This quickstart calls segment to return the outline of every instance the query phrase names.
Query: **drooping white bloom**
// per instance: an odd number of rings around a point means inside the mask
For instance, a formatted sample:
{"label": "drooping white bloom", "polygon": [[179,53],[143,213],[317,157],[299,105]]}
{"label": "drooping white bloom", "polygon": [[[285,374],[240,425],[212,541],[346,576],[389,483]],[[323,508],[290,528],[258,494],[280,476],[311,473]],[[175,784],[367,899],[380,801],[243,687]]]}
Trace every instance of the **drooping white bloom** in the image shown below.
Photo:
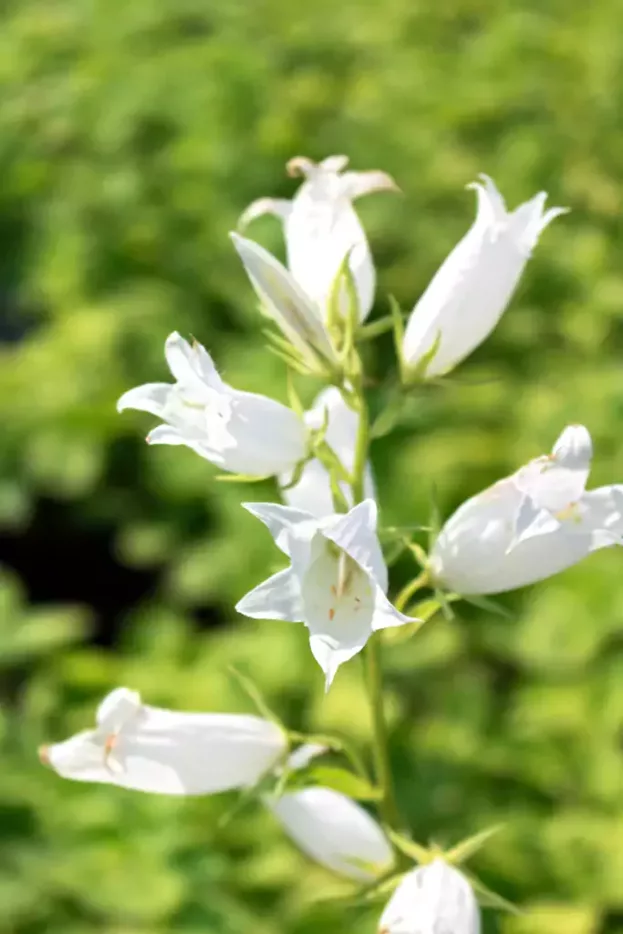
{"label": "drooping white bloom", "polygon": [[140,791],[173,795],[200,795],[253,786],[262,776],[277,765],[287,749],[287,737],[276,724],[255,716],[231,714],[175,712],[142,704],[139,694],[126,688],[118,688],[110,693],[98,707],[95,729],[83,731],[63,742],[41,749],[41,758],[63,777],[79,781],[105,783]]}
{"label": "drooping white bloom", "polygon": [[153,430],[147,437],[147,443],[185,445],[225,471],[256,476],[267,476],[290,470],[306,454],[306,433],[304,423],[291,409],[265,396],[233,389],[221,379],[208,352],[198,342],[192,346],[175,332],[166,339],[165,350],[167,362],[176,382],[144,384],[127,392],[117,402],[118,411],[130,408],[146,411],[162,419],[164,423]]}
{"label": "drooping white bloom", "polygon": [[[476,191],[478,200],[476,220],[468,232],[444,261],[415,307],[409,319],[404,337],[403,358],[409,369],[416,370],[419,364],[425,370],[418,375],[428,378],[438,376],[449,371],[480,345],[496,326],[513,294],[528,259],[542,231],[557,216],[567,211],[563,208],[554,208],[544,211],[546,193],[540,193],[511,212],[507,211],[504,200],[491,179],[481,174],[482,181],[471,184]],[[436,347],[434,355],[425,365],[425,357]]]}
{"label": "drooping white bloom", "polygon": [[[305,416],[305,422],[310,430],[319,430],[327,419],[325,439],[336,454],[347,471],[352,471],[354,465],[355,445],[358,431],[359,417],[344,401],[337,387],[328,387],[320,393]],[[300,479],[295,486],[289,488],[292,473],[284,474],[280,477],[283,496],[288,505],[306,511],[319,518],[331,515],[334,509],[328,470],[316,458],[305,463]],[[371,467],[368,463],[365,474],[364,487],[366,498],[374,499],[375,494],[374,484]],[[340,487],[347,501],[352,505],[352,494],[350,484],[340,482]]]}
{"label": "drooping white bloom", "polygon": [[333,871],[358,881],[370,881],[388,869],[393,861],[392,849],[380,826],[361,806],[343,794],[325,787],[307,787],[296,791],[286,793],[276,800],[267,802],[270,809],[280,822],[286,832],[309,857]]}
{"label": "drooping white bloom", "polygon": [[240,223],[242,228],[257,217],[267,213],[276,215],[283,221],[289,270],[296,283],[320,310],[326,321],[328,299],[337,273],[346,255],[358,297],[360,320],[364,320],[372,309],[375,287],[375,270],[364,230],[352,204],[353,200],[366,194],[383,190],[398,190],[391,176],[381,171],[354,172],[345,170],[349,160],[345,155],[330,156],[318,164],[305,157],[294,158],[288,164],[289,175],[302,175],[305,180],[292,200],[263,198],[252,203],[241,216]]}
{"label": "drooping white bloom", "polygon": [[475,895],[467,879],[457,870],[439,858],[431,863],[410,871],[399,884],[382,914],[379,925],[379,934],[480,934],[480,912]]}
{"label": "drooping white bloom", "polygon": [[266,524],[277,545],[290,559],[291,565],[268,579],[246,595],[237,605],[238,612],[253,618],[286,620],[305,623],[310,633],[310,647],[316,660],[325,672],[327,690],[339,666],[359,652],[373,632],[413,621],[393,607],[385,596],[388,584],[387,571],[376,532],[377,504],[369,498],[346,513],[318,519],[308,512],[270,503],[247,503],[244,507]]}
{"label": "drooping white bloom", "polygon": [[537,458],[510,476],[465,502],[444,525],[431,553],[431,570],[437,583],[460,594],[494,594],[527,585],[551,576],[573,565],[595,550],[623,542],[623,485],[608,485],[589,491],[585,490],[592,454],[591,437],[584,426],[569,426],[559,437],[551,454]]}

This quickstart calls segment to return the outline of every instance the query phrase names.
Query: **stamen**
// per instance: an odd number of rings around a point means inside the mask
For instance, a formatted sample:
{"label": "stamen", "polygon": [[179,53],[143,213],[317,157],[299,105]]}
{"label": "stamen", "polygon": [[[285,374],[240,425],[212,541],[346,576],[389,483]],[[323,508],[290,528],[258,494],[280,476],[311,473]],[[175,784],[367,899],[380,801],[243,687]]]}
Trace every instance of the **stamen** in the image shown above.
{"label": "stamen", "polygon": [[328,615],[330,621],[334,621],[333,620],[335,616],[335,609],[330,607]]}

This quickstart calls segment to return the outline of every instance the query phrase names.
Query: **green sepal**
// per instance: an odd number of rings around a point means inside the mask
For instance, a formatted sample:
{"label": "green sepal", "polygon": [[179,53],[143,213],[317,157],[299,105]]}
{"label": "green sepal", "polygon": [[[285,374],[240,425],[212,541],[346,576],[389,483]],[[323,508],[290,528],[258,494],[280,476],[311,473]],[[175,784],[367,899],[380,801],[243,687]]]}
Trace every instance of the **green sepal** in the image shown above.
{"label": "green sepal", "polygon": [[424,622],[418,620],[413,622],[388,628],[381,631],[381,640],[385,645],[394,646],[402,644],[414,636],[421,628]]}
{"label": "green sepal", "polygon": [[420,358],[415,366],[409,367],[405,365],[404,371],[405,375],[405,382],[410,384],[412,383],[426,380],[426,371],[436,355],[440,347],[442,336],[441,330],[438,330],[431,346],[427,352]]}
{"label": "green sepal", "polygon": [[223,473],[225,474],[219,474],[214,478],[220,482],[259,483],[271,479],[272,475],[254,476],[253,475],[237,474]]}
{"label": "green sepal", "polygon": [[496,601],[481,595],[457,595],[457,599],[460,599],[478,608],[499,616],[510,620],[515,618],[514,614],[504,606]]}
{"label": "green sepal", "polygon": [[287,377],[287,396],[290,407],[302,420],[305,413],[305,409],[299,396],[295,385],[292,370],[288,370]]}
{"label": "green sepal", "polygon": [[518,916],[525,914],[519,907],[493,891],[486,886],[475,876],[462,870],[463,873],[475,892],[479,903],[482,907],[491,908]]}
{"label": "green sepal", "polygon": [[332,752],[343,755],[349,762],[355,773],[361,777],[366,781],[369,782],[368,772],[363,762],[362,758],[350,742],[341,738],[325,734],[306,734],[295,731],[289,731],[289,736],[291,741],[303,744],[312,744],[325,747]]}
{"label": "green sepal", "polygon": [[[395,326],[394,317],[390,314],[370,323],[362,325],[358,328],[356,336],[357,341],[366,341],[374,339],[379,336],[392,330]],[[404,313],[401,312],[401,319]]]}
{"label": "green sepal", "polygon": [[382,797],[382,790],[377,787],[362,777],[340,767],[328,765],[316,765],[304,770],[306,783],[315,786],[330,788],[343,794],[352,799],[366,801],[379,801]]}
{"label": "green sepal", "polygon": [[449,862],[455,865],[459,865],[467,860],[484,846],[488,841],[492,837],[504,829],[505,824],[496,824],[467,838],[459,843],[450,850],[444,853],[444,859]]}
{"label": "green sepal", "polygon": [[300,481],[305,467],[309,460],[309,458],[305,458],[298,462],[293,469],[290,481],[287,484],[279,486],[282,491],[286,491],[291,489],[297,485]]}
{"label": "green sepal", "polygon": [[284,732],[287,736],[287,731],[280,719],[269,706],[260,690],[252,679],[238,670],[235,666],[228,666],[227,671],[230,676],[234,680],[262,717],[278,725]]}
{"label": "green sepal", "polygon": [[433,861],[439,855],[436,850],[432,851],[399,833],[387,828],[387,832],[391,841],[399,852],[413,860],[419,864],[424,865]]}
{"label": "green sepal", "polygon": [[441,605],[437,599],[433,598],[428,598],[407,607],[404,612],[409,616],[416,617],[416,621],[400,626],[392,627],[382,631],[382,637],[384,642],[389,645],[397,645],[407,641],[421,629],[423,625],[435,616],[437,612],[441,609]]}

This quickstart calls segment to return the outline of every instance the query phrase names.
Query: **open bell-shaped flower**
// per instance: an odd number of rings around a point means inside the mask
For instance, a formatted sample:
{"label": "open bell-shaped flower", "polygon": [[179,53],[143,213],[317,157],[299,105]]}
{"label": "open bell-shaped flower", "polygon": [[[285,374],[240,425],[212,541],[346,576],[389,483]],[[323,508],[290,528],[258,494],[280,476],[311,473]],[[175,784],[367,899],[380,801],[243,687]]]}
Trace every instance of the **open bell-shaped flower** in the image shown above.
{"label": "open bell-shaped flower", "polygon": [[393,607],[385,596],[388,584],[387,571],[376,532],[377,508],[373,500],[367,499],[350,510],[347,514],[333,515],[319,519],[305,511],[269,503],[248,503],[243,505],[267,526],[277,545],[291,560],[290,566],[269,578],[241,599],[236,608],[241,613],[252,618],[286,620],[305,623],[310,633],[310,645],[312,653],[324,672],[328,689],[339,666],[360,652],[373,632],[413,621]]}
{"label": "open bell-shaped flower", "polygon": [[432,862],[408,872],[397,887],[382,914],[379,925],[379,934],[480,934],[480,913],[477,900],[471,886],[464,875],[441,859],[436,859]]}
{"label": "open bell-shaped flower", "polygon": [[125,393],[116,404],[119,411],[130,408],[146,411],[162,419],[164,423],[153,430],[146,439],[151,444],[185,445],[225,471],[255,476],[268,476],[292,469],[306,454],[306,431],[302,420],[288,407],[263,395],[233,389],[221,379],[208,352],[198,342],[192,346],[175,332],[166,339],[165,355],[175,383],[153,383],[140,386]]}
{"label": "open bell-shaped flower", "polygon": [[348,161],[347,156],[337,155],[316,163],[305,157],[296,157],[287,164],[289,175],[301,175],[305,179],[292,200],[261,198],[250,205],[240,219],[241,229],[257,217],[267,213],[274,214],[283,221],[289,271],[300,288],[321,311],[322,319],[326,321],[333,283],[346,256],[357,294],[359,319],[364,321],[373,306],[375,288],[375,270],[365,232],[352,204],[355,199],[369,193],[385,190],[398,190],[391,176],[381,171],[345,171]]}
{"label": "open bell-shaped flower", "polygon": [[[321,429],[326,420],[325,440],[335,453],[346,471],[351,472],[354,466],[355,448],[359,422],[359,415],[349,407],[336,387],[328,387],[319,394],[311,407],[305,414],[305,421],[308,428],[317,431]],[[282,474],[279,479],[283,496],[287,504],[310,513],[319,518],[333,514],[334,506],[328,469],[315,457],[305,464],[297,483],[289,487],[293,473]],[[374,482],[370,463],[365,470],[364,489],[366,498],[374,499],[375,494]],[[352,506],[352,492],[349,483],[340,482],[339,486],[347,502]]]}
{"label": "open bell-shaped flower", "polygon": [[609,485],[586,491],[592,453],[591,437],[585,427],[577,425],[566,428],[555,444],[552,453],[535,459],[515,473],[465,502],[444,525],[431,552],[430,569],[437,584],[460,594],[494,594],[527,585],[551,576],[575,564],[593,551],[623,542],[623,485]]}
{"label": "open bell-shaped flower", "polygon": [[407,370],[421,378],[430,378],[446,374],[481,344],[496,326],[513,294],[531,252],[544,228],[567,209],[557,207],[544,210],[546,193],[540,193],[511,212],[506,209],[504,200],[491,178],[481,174],[481,180],[469,186],[476,190],[478,202],[476,220],[468,232],[444,261],[415,307],[408,321],[404,337],[403,358]]}
{"label": "open bell-shaped flower", "polygon": [[79,781],[105,783],[140,791],[172,795],[200,795],[253,786],[283,758],[287,749],[287,736],[275,723],[250,715],[178,712],[144,705],[138,693],[125,688],[118,688],[110,693],[98,707],[95,728],[81,732],[63,742],[40,749],[41,759],[63,777]]}

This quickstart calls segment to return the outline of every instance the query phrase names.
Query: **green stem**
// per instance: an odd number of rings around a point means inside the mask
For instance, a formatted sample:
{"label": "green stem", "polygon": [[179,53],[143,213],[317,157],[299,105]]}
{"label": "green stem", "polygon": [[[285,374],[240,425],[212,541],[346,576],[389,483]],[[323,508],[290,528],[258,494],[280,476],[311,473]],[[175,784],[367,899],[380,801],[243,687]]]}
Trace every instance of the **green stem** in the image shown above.
{"label": "green stem", "polygon": [[[363,651],[366,668],[366,683],[372,718],[373,734],[373,751],[376,781],[382,795],[379,806],[384,822],[395,828],[400,827],[400,819],[395,797],[392,774],[389,757],[387,728],[385,716],[381,656],[381,648],[378,634],[373,633]],[[367,404],[361,383],[355,386],[359,422],[352,476],[352,490],[355,503],[362,502],[365,497],[365,473],[369,450],[369,433],[370,424]]]}
{"label": "green stem", "polygon": [[373,748],[376,782],[381,791],[382,795],[379,805],[383,820],[393,828],[400,828],[400,818],[395,797],[391,767],[389,759],[387,729],[384,711],[382,673],[379,636],[373,633],[364,650],[364,660],[367,670],[367,689],[371,707],[373,726]]}
{"label": "green stem", "polygon": [[355,503],[362,502],[365,497],[365,473],[369,450],[369,412],[363,391],[360,387],[357,396],[357,412],[359,420],[352,474],[352,490]]}
{"label": "green stem", "polygon": [[401,612],[403,612],[411,598],[418,590],[427,585],[429,581],[429,574],[427,569],[424,569],[419,575],[403,587],[393,602],[396,608]]}

